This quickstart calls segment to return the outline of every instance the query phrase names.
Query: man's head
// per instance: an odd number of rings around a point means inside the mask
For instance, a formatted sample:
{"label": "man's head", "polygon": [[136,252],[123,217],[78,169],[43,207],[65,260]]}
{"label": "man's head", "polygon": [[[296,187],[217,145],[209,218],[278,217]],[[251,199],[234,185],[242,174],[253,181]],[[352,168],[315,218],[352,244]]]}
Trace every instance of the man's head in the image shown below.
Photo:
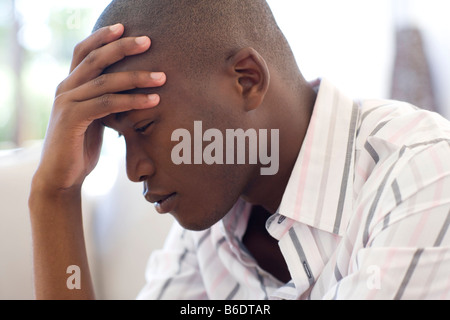
{"label": "man's head", "polygon": [[[194,138],[194,121],[202,121],[203,130],[214,128],[224,133],[228,129],[279,129],[284,125],[282,121],[283,103],[290,103],[304,81],[299,72],[291,51],[266,2],[262,0],[116,0],[111,3],[99,19],[94,29],[121,22],[125,27],[125,36],[149,36],[152,41],[152,46],[148,53],[133,57],[128,57],[104,71],[113,72],[137,70],[160,71],[167,73],[167,83],[161,88],[145,89],[145,92],[157,92],[161,98],[161,103],[156,109],[129,112],[121,117],[109,116],[104,122],[124,135],[127,145],[127,169],[129,178],[133,181],[142,181],[146,187],[146,198],[154,203],[174,193],[172,213],[183,226],[189,229],[200,230],[207,228],[221,219],[241,197],[265,188],[260,177],[260,165],[174,165],[170,153],[177,143],[171,140],[172,133],[181,128],[189,130]],[[145,133],[139,132],[138,128],[146,127]],[[284,143],[288,146],[290,137]]]}
{"label": "man's head", "polygon": [[139,0],[115,0],[109,5],[100,17],[94,29],[120,22],[125,25],[125,36],[147,35],[151,38],[154,46],[149,54],[155,67],[169,60],[190,76],[208,74],[212,68],[220,68],[219,64],[244,47],[252,47],[262,55],[266,60],[285,72],[289,72],[295,65],[288,45],[274,18],[270,9],[265,0]]}

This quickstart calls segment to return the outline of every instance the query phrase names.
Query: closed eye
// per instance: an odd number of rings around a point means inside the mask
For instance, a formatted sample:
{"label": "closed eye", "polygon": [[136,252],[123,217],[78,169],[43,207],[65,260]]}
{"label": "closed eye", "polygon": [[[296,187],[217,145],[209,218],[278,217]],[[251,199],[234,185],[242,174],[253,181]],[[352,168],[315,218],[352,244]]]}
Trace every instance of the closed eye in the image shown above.
{"label": "closed eye", "polygon": [[135,132],[138,133],[142,134],[146,132],[149,127],[154,123],[152,122],[151,122],[147,124],[146,125],[135,129]]}

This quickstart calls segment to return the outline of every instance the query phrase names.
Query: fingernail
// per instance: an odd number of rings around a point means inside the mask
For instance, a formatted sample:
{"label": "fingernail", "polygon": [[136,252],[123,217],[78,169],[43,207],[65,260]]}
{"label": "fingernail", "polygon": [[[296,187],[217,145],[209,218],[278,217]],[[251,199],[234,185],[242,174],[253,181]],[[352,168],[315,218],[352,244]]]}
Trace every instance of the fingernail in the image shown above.
{"label": "fingernail", "polygon": [[136,43],[141,46],[146,45],[148,44],[149,40],[149,38],[145,36],[141,36],[143,37],[139,37],[135,39]]}
{"label": "fingernail", "polygon": [[154,72],[150,74],[150,77],[154,80],[161,80],[163,78],[164,74],[165,73],[159,72]]}
{"label": "fingernail", "polygon": [[148,94],[148,99],[150,102],[154,102],[158,101],[159,97],[157,94],[150,94],[149,96]]}
{"label": "fingernail", "polygon": [[121,24],[119,23],[112,26],[110,26],[110,31],[114,33],[118,32],[121,26]]}

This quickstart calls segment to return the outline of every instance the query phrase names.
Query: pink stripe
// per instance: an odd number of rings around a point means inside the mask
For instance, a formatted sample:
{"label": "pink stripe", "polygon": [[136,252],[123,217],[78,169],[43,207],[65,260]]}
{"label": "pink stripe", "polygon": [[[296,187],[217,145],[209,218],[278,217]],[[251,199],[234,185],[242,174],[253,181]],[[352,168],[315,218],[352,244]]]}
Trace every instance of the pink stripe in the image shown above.
{"label": "pink stripe", "polygon": [[430,215],[430,210],[425,213],[420,216],[422,216],[413,233],[408,244],[409,247],[414,247],[416,244],[418,239],[425,229],[425,227]]}
{"label": "pink stripe", "polygon": [[419,115],[408,124],[405,126],[399,129],[396,134],[392,136],[389,140],[390,142],[394,143],[398,140],[403,136],[410,134],[410,131],[420,122],[421,122],[424,117],[424,116],[421,112]]}
{"label": "pink stripe", "polygon": [[234,223],[238,216],[239,215],[236,215],[237,208],[237,204],[236,203],[232,209],[232,213],[229,213],[232,218],[233,219],[229,219],[228,224],[226,227],[227,230],[230,230],[231,229],[231,225]]}
{"label": "pink stripe", "polygon": [[356,172],[361,178],[364,182],[366,182],[368,178],[368,174],[366,170],[360,166],[358,166],[360,165],[356,166]]}
{"label": "pink stripe", "polygon": [[[426,214],[424,213],[413,234],[409,242],[409,246],[414,247],[415,243],[414,240],[418,239],[420,235],[423,231],[427,222],[431,208]],[[389,271],[391,265],[396,252],[393,248],[389,253],[386,259],[386,263],[381,267],[381,276]],[[432,203],[432,208],[438,205],[441,196],[443,191],[443,183],[441,180],[436,188],[433,204]],[[442,172],[442,163],[439,157],[434,150],[430,154],[436,167]],[[415,174],[414,174],[417,186],[422,186],[423,183],[416,166],[413,166]],[[367,295],[367,299],[373,300],[378,290],[373,290]],[[410,207],[414,208],[414,204]],[[449,284],[447,287],[450,287],[450,281]]]}
{"label": "pink stripe", "polygon": [[[203,265],[205,266],[205,270],[209,269],[209,268],[214,266],[213,262],[217,259],[217,252],[215,250],[211,250],[211,252],[207,259],[204,259],[204,263]],[[204,256],[201,257],[204,258]],[[203,258],[202,261],[203,263]]]}
{"label": "pink stripe", "polygon": [[297,200],[295,206],[294,220],[299,220],[301,212],[301,209],[303,201],[306,183],[306,178],[309,170],[309,166],[313,145],[314,136],[315,136],[316,118],[311,122],[308,131],[307,138],[306,142],[302,148],[304,155],[301,168],[299,183],[296,194],[297,196]]}
{"label": "pink stripe", "polygon": [[212,291],[216,291],[221,283],[225,278],[228,274],[228,272],[225,268],[214,281],[212,285],[211,284],[211,289]]}
{"label": "pink stripe", "polygon": [[285,228],[282,232],[280,239],[292,228],[295,222],[294,220],[289,219],[288,223],[286,223],[286,227]]}
{"label": "pink stripe", "polygon": [[[444,184],[442,179],[437,182],[435,186],[435,191],[433,201],[430,209],[425,212],[420,220],[410,240],[409,245],[413,247],[416,242],[413,240],[417,240],[422,233],[425,228],[427,220],[428,220],[433,209],[440,204],[440,200],[442,196]],[[430,153],[431,158],[432,158],[436,168],[441,172],[443,171],[441,160],[433,148]]]}
{"label": "pink stripe", "polygon": [[444,290],[444,291],[440,299],[441,300],[447,300],[449,298],[450,290],[450,276],[449,279],[445,287],[448,290]]}

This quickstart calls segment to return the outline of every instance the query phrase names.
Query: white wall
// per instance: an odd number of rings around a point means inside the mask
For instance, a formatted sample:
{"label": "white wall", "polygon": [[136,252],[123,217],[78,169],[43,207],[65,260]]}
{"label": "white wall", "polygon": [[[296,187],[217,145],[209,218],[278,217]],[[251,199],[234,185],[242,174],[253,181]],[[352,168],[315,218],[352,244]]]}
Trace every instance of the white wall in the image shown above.
{"label": "white wall", "polygon": [[306,78],[325,77],[332,81],[345,92],[356,98],[389,98],[394,50],[395,46],[394,37],[397,21],[417,25],[422,29],[435,87],[437,102],[446,117],[450,118],[450,61],[450,25],[447,20],[450,9],[450,1],[444,0],[319,0],[312,1],[302,0],[268,0],[280,25],[290,42],[298,61],[299,66]]}
{"label": "white wall", "polygon": [[388,75],[390,67],[392,52],[392,36],[389,11],[388,0],[341,0],[337,1],[329,0],[302,1],[288,0],[269,0],[279,24],[290,42],[300,68],[306,78],[326,77],[347,93],[356,97],[374,97],[385,96],[388,85]]}

